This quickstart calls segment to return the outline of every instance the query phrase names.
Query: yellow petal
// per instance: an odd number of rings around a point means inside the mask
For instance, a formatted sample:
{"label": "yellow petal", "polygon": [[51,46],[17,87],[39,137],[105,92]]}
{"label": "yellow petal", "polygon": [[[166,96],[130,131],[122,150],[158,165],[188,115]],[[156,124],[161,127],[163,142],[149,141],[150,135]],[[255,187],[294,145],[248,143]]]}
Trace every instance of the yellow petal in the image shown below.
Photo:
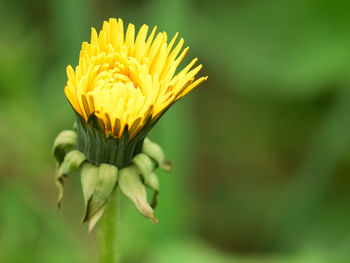
{"label": "yellow petal", "polygon": [[167,32],[156,33],[157,27],[155,26],[147,38],[148,25],[142,25],[137,34],[134,24],[128,24],[125,35],[123,21],[112,18],[103,23],[102,29],[98,34],[95,28],[91,28],[91,38],[90,43],[86,42],[82,43],[79,59],[79,63],[74,70],[72,66],[67,66],[67,84],[65,88],[65,93],[74,110],[86,121],[93,112],[103,123],[106,134],[112,133],[117,137],[121,137],[125,129],[128,129],[130,139],[137,135],[143,128],[146,123],[153,122],[152,118],[157,118],[176,101],[208,78],[203,76],[197,80],[194,79],[202,66],[200,65],[192,69],[198,58],[193,59],[186,67],[175,74],[179,65],[188,52],[188,47],[182,50],[185,41],[181,38],[176,45],[178,34],[177,32],[167,45]]}

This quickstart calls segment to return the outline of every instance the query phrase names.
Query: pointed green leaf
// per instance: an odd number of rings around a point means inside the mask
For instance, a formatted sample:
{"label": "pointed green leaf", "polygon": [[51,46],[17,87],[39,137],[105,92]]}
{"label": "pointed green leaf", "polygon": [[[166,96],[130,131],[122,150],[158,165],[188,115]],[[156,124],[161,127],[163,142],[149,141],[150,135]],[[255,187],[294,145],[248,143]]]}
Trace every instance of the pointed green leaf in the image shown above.
{"label": "pointed green leaf", "polygon": [[107,202],[116,185],[118,173],[118,169],[116,166],[108,164],[101,164],[98,169],[98,177],[95,189],[92,196],[89,200],[87,205],[87,209],[82,222],[90,221],[99,211]]}
{"label": "pointed green leaf", "polygon": [[139,212],[149,219],[154,223],[159,223],[155,216],[152,208],[147,202],[147,195],[145,186],[142,181],[138,168],[134,165],[132,165],[122,169],[119,173],[118,183],[122,192],[134,203]]}
{"label": "pointed green leaf", "polygon": [[152,189],[156,191],[159,191],[159,181],[157,176],[153,171],[148,177],[146,181],[145,179],[145,185]]}
{"label": "pointed green leaf", "polygon": [[58,188],[59,193],[58,194],[57,205],[59,209],[63,196],[63,189],[64,177],[65,177],[70,173],[77,171],[82,163],[86,160],[84,154],[77,150],[72,150],[64,156],[64,159],[62,163],[58,168],[56,174],[56,185]]}
{"label": "pointed green leaf", "polygon": [[76,132],[75,132],[71,130],[64,130],[57,136],[54,142],[53,148],[53,152],[54,156],[58,163],[61,163],[63,160],[65,155],[76,146],[77,136]]}
{"label": "pointed green leaf", "polygon": [[81,152],[77,150],[72,150],[66,154],[62,163],[59,168],[59,172],[63,175],[67,175],[70,173],[76,172],[80,167],[81,165],[86,159],[85,155]]}
{"label": "pointed green leaf", "polygon": [[158,166],[166,171],[171,171],[172,165],[172,164],[170,161],[166,160],[164,155],[163,151],[159,145],[153,142],[152,142],[147,138],[145,138],[143,145],[142,152],[149,156],[149,157],[155,161]]}
{"label": "pointed green leaf", "polygon": [[88,232],[90,233],[94,227],[100,219],[102,216],[106,208],[108,203],[104,203],[106,204],[102,205],[98,211],[90,218],[88,226]]}
{"label": "pointed green leaf", "polygon": [[87,206],[89,201],[92,196],[97,184],[98,179],[99,167],[91,163],[87,162],[82,165],[81,172],[81,181],[82,189],[84,200],[84,214],[83,218],[85,218],[87,211]]}
{"label": "pointed green leaf", "polygon": [[56,171],[56,178],[55,183],[58,189],[57,207],[59,209],[61,205],[61,202],[63,198],[64,188],[63,186],[64,182],[64,176],[60,173],[58,169]]}
{"label": "pointed green leaf", "polygon": [[158,178],[156,174],[152,172],[148,177],[149,178],[145,181],[145,185],[154,190],[154,192],[152,200],[151,207],[154,209],[157,205],[158,201],[159,187],[159,182]]}
{"label": "pointed green leaf", "polygon": [[154,165],[152,161],[149,156],[143,153],[140,153],[135,156],[132,161],[139,170],[140,174],[142,175],[145,181],[147,181],[149,176],[152,172],[154,167]]}
{"label": "pointed green leaf", "polygon": [[158,165],[164,162],[165,157],[163,152],[160,146],[149,139],[147,138],[145,138],[143,145],[142,151],[155,161]]}
{"label": "pointed green leaf", "polygon": [[133,158],[133,162],[138,169],[143,178],[144,182],[145,185],[154,190],[153,198],[152,200],[151,207],[154,208],[156,207],[158,200],[157,202],[159,191],[159,181],[157,176],[153,171],[155,164],[154,166],[154,161],[151,160],[149,156],[144,153],[140,153]]}

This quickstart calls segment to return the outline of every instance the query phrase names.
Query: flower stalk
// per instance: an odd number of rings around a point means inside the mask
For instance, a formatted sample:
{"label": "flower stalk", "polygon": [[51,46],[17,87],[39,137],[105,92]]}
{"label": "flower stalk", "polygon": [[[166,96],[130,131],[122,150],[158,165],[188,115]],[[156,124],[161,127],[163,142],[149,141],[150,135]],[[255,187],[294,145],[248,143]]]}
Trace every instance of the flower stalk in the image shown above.
{"label": "flower stalk", "polygon": [[119,263],[121,255],[119,241],[119,191],[117,187],[112,194],[108,204],[104,213],[99,222],[98,227],[98,239],[99,255],[100,263]]}

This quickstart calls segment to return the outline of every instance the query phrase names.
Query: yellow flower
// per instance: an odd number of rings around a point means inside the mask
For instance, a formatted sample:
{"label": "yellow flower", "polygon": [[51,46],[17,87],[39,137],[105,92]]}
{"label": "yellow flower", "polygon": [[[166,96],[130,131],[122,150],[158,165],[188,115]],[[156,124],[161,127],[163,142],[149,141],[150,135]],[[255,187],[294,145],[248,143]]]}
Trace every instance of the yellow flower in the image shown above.
{"label": "yellow flower", "polygon": [[105,21],[99,34],[92,28],[90,43],[83,42],[78,65],[74,70],[70,64],[67,68],[68,81],[65,90],[65,94],[73,108],[82,121],[86,123],[91,115],[96,116],[102,124],[105,136],[112,136],[116,138],[121,138],[124,132],[128,132],[128,139],[132,140],[144,127],[150,128],[171,105],[208,78],[202,77],[195,80],[195,76],[203,65],[192,68],[196,62],[196,58],[176,75],[176,70],[188,51],[188,47],[181,52],[184,41],[182,37],[175,46],[177,34],[167,44],[167,34],[163,32],[156,35],[156,26],[147,38],[148,26],[144,25],[140,28],[135,40],[135,28],[134,24],[129,24],[125,33],[122,19],[109,19],[109,22]]}

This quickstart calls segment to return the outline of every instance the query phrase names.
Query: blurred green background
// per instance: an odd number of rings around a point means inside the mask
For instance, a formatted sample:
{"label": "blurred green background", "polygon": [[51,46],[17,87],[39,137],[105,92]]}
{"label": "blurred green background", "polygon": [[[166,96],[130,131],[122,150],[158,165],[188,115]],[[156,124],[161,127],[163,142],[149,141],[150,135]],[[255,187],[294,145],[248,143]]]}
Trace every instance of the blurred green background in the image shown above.
{"label": "blurred green background", "polygon": [[152,132],[150,138],[162,144],[168,157],[177,164],[172,175],[160,174],[161,190],[159,206],[156,211],[160,224],[153,225],[142,217],[127,199],[122,202],[121,233],[124,262],[166,263],[229,263],[350,262],[350,121],[350,1],[296,0],[283,1],[277,0],[179,0],[175,1],[147,0],[118,1],[96,0],[0,0],[0,263],[27,262],[64,263],[97,262],[96,233],[88,235],[86,226],[80,226],[83,204],[78,176],[71,176],[66,182],[62,210],[56,211],[57,191],[54,184],[55,163],[51,154],[52,142],[60,130],[73,127],[74,115],[62,92],[66,81],[65,68],[67,64],[77,65],[81,42],[88,40],[91,26],[101,29],[102,21],[112,17],[121,18],[127,23],[155,25],[173,35],[177,30],[191,48],[187,60],[197,56],[204,67],[201,74],[209,76],[209,80],[172,108]]}

